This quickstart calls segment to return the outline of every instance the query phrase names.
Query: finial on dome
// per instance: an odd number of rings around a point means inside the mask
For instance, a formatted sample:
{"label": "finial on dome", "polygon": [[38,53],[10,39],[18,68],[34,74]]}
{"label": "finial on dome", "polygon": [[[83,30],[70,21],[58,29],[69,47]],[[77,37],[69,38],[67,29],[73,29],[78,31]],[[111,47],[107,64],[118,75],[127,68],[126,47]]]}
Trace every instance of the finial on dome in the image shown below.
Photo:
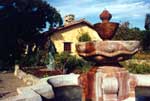
{"label": "finial on dome", "polygon": [[109,12],[109,11],[105,9],[106,10],[102,10],[104,11],[100,14],[100,18],[102,21],[102,23],[98,23],[94,24],[94,28],[98,33],[100,37],[104,40],[107,40],[110,39],[108,40],[112,39],[116,32],[119,25],[119,23],[113,22],[109,22],[109,21],[112,17],[112,16]]}
{"label": "finial on dome", "polygon": [[103,11],[100,15],[100,19],[103,21],[109,21],[112,17],[112,16],[106,8],[104,11],[103,9]]}

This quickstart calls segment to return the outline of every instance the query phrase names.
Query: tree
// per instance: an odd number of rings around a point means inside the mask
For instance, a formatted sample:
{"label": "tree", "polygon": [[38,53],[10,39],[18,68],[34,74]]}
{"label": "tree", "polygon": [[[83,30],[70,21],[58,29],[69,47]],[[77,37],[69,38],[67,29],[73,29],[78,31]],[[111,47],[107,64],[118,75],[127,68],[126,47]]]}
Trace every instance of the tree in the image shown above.
{"label": "tree", "polygon": [[43,31],[44,28],[46,28],[46,22],[48,22],[49,23],[51,28],[58,26],[60,26],[62,23],[61,15],[59,13],[55,8],[51,6],[46,2],[42,0],[3,0],[1,1],[0,2],[0,60],[6,61],[9,60],[14,61],[18,53],[18,45],[17,40],[20,39],[26,42],[27,43],[34,41],[33,39],[36,34],[40,34],[40,31]]}
{"label": "tree", "polygon": [[113,39],[118,40],[141,40],[143,36],[141,35],[143,35],[139,28],[135,27],[133,28],[129,28],[129,22],[125,22],[121,24],[118,29],[116,33],[116,34]]}
{"label": "tree", "polygon": [[145,23],[145,28],[146,30],[150,30],[150,14],[146,14]]}
{"label": "tree", "polygon": [[150,14],[146,14],[145,22],[145,26],[144,26],[146,30],[147,31],[143,31],[144,35],[143,33],[143,38],[142,42],[143,50],[148,51],[150,51],[150,39],[149,41],[150,37]]}
{"label": "tree", "polygon": [[150,37],[150,31],[148,30],[144,31],[143,32],[143,37],[142,42],[143,50],[146,51],[150,51],[150,39],[149,41]]}
{"label": "tree", "polygon": [[142,31],[138,28],[134,27],[135,28],[129,28],[129,23],[127,22],[124,23],[119,26],[121,27],[119,27],[117,32],[114,38],[112,39],[119,40],[139,40],[141,43],[141,47],[143,51],[149,51],[150,49],[150,39],[149,41],[150,37],[150,31],[148,30],[144,31],[146,30]]}

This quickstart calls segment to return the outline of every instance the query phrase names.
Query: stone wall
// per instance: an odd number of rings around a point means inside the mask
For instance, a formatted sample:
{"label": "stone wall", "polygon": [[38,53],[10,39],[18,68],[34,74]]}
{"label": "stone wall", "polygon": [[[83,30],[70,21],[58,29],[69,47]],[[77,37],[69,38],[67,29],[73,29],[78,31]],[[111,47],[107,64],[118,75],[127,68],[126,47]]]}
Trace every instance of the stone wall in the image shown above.
{"label": "stone wall", "polygon": [[[30,74],[28,74],[19,69],[19,66],[17,65],[16,64],[15,69],[14,75],[20,79],[22,80],[30,86],[25,87],[17,88],[17,91],[18,95],[17,96],[13,96],[5,99],[1,101],[44,101],[46,98],[46,100],[50,100],[55,98],[54,89],[51,84],[48,83],[48,80],[53,81],[55,78],[55,80],[58,84],[59,81],[59,85],[56,86],[60,87],[59,86],[73,85],[78,86],[78,79],[79,75],[74,74],[62,75],[52,76],[45,78],[40,79]],[[73,80],[71,79],[72,77],[73,79]]]}

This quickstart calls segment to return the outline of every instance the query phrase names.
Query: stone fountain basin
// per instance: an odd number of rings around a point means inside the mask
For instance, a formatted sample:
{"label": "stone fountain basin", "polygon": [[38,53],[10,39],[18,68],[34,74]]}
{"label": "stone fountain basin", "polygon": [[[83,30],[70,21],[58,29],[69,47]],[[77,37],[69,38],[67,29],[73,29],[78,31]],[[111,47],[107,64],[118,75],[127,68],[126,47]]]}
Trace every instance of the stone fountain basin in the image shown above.
{"label": "stone fountain basin", "polygon": [[82,95],[82,91],[80,85],[79,87],[79,83],[78,81],[79,75],[77,74],[67,74],[69,75],[65,74],[67,75],[59,75],[48,79],[48,83],[52,85],[55,95],[55,97],[54,101],[81,101]]}
{"label": "stone fountain basin", "polygon": [[137,41],[131,40],[133,41],[95,41],[85,42],[81,42],[77,44],[76,45],[76,50],[80,56],[87,60],[89,60],[102,63],[109,62],[117,62],[122,61],[128,59],[138,51],[140,43],[141,42]]}

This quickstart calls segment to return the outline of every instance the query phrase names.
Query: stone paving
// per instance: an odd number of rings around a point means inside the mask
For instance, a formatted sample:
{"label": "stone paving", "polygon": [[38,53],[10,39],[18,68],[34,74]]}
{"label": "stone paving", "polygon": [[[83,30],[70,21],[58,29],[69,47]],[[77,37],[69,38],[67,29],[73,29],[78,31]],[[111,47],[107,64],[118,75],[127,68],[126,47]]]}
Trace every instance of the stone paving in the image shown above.
{"label": "stone paving", "polygon": [[17,95],[17,91],[15,90],[19,87],[22,87],[27,86],[23,81],[19,79],[15,76],[14,76],[13,72],[0,72],[0,100],[1,100],[8,97],[12,96]]}

